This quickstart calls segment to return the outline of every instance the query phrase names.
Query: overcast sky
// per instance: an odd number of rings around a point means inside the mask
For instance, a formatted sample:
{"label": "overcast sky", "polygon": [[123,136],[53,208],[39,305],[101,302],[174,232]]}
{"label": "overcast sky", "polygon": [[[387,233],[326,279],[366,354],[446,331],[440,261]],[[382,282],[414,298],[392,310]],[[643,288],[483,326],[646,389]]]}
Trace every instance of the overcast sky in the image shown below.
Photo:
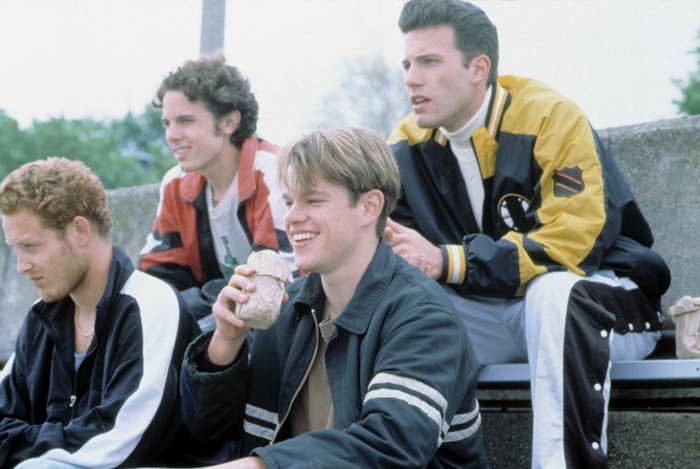
{"label": "overcast sky", "polygon": [[[69,117],[119,117],[129,110],[140,112],[151,98],[162,77],[173,67],[198,55],[201,17],[201,0],[0,0],[0,107],[26,127],[33,120],[62,115]],[[672,100],[681,97],[671,79],[685,79],[695,67],[695,56],[688,53],[699,44],[696,35],[700,25],[700,0],[490,0],[478,2],[499,29],[501,48],[500,72],[530,76],[550,84],[576,101],[597,129],[676,116]],[[225,50],[228,62],[238,66],[250,79],[260,105],[259,134],[280,144],[306,130],[322,94],[338,83],[342,62],[379,52],[399,68],[404,44],[396,24],[402,0],[227,0]]]}

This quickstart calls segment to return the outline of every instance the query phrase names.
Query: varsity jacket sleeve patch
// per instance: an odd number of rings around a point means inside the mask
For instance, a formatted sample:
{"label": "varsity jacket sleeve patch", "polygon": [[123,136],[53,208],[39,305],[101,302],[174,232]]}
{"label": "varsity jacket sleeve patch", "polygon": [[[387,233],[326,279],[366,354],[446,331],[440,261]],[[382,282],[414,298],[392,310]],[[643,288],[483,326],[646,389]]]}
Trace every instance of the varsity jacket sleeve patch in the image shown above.
{"label": "varsity jacket sleeve patch", "polygon": [[[386,334],[384,341],[377,348],[372,377],[363,393],[360,414],[355,422],[343,428],[310,432],[253,450],[269,468],[301,467],[426,467],[431,461],[444,467],[487,467],[486,457],[483,451],[481,421],[475,396],[476,363],[471,353],[465,353],[469,346],[463,330],[455,324],[455,319],[445,311],[428,304],[418,304],[413,302],[411,319],[398,319]],[[451,453],[449,462],[435,459],[439,447]],[[400,300],[395,312],[398,318],[404,312]]]}

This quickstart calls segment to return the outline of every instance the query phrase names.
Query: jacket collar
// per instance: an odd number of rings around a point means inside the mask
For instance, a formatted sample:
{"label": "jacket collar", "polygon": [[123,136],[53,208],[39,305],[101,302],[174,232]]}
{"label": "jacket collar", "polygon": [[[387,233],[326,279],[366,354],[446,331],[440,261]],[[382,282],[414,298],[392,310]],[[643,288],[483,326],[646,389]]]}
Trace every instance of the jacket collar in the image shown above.
{"label": "jacket collar", "polygon": [[[129,257],[118,246],[114,245],[105,289],[97,305],[96,311],[95,336],[100,337],[104,336],[103,332],[110,322],[111,312],[125,283],[134,270],[133,264]],[[63,337],[67,327],[72,325],[73,318],[72,313],[74,309],[73,300],[68,296],[55,302],[47,303],[41,300],[34,304],[31,310],[34,314],[41,316],[47,321],[50,327],[60,332],[59,337]]]}
{"label": "jacket collar", "polygon": [[131,260],[122,249],[115,245],[113,246],[112,259],[110,265],[107,283],[102,296],[97,306],[97,312],[96,333],[103,328],[107,320],[108,312],[112,309],[126,282],[134,271],[134,266]]}
{"label": "jacket collar", "polygon": [[265,151],[271,153],[277,153],[279,149],[277,146],[263,140],[259,140],[256,136],[250,136],[243,143],[241,150],[238,170],[239,192],[239,200],[242,202],[252,197],[257,192],[257,181],[255,177],[255,158],[258,151]]}
{"label": "jacket collar", "polygon": [[202,192],[206,184],[206,180],[202,174],[198,171],[194,171],[186,174],[181,177],[178,188],[180,197],[189,203],[193,203]]}
{"label": "jacket collar", "polygon": [[[387,243],[381,239],[371,261],[362,277],[352,297],[339,316],[335,321],[336,326],[358,335],[365,333],[377,305],[385,295],[385,290],[392,280],[398,265],[398,258]],[[311,274],[302,288],[298,299],[295,303],[295,309],[298,313],[305,309],[315,309],[319,312],[325,303],[325,295],[323,291],[319,274]],[[315,319],[320,320],[319,315]]]}
{"label": "jacket collar", "polygon": [[510,94],[498,81],[491,95],[486,121],[485,127],[492,138],[496,139],[501,126],[504,113],[510,103]]}

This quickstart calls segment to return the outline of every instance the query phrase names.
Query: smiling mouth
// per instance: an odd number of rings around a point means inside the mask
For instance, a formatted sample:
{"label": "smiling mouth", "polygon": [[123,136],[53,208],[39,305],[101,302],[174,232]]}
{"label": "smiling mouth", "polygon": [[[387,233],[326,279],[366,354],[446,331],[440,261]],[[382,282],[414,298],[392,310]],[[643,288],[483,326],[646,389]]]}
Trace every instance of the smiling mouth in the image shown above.
{"label": "smiling mouth", "polygon": [[292,235],[292,238],[293,242],[300,242],[309,240],[313,239],[318,236],[318,233],[308,232],[304,232],[302,233],[297,233]]}
{"label": "smiling mouth", "polygon": [[413,106],[417,106],[424,103],[429,101],[429,99],[424,97],[414,97],[416,98],[412,98],[411,101]]}

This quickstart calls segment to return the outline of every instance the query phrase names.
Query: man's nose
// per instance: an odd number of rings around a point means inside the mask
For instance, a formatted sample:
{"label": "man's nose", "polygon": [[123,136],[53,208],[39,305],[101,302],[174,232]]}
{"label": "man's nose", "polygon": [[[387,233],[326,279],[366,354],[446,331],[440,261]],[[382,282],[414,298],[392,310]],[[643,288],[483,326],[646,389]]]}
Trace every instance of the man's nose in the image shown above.
{"label": "man's nose", "polygon": [[303,217],[302,211],[298,204],[294,203],[288,205],[287,210],[284,217],[285,226],[289,226],[294,223],[300,221]]}
{"label": "man's nose", "polygon": [[181,138],[182,134],[178,126],[174,124],[171,124],[166,128],[165,135],[167,141],[175,141]]}
{"label": "man's nose", "polygon": [[412,88],[419,85],[420,81],[419,80],[419,73],[416,68],[412,66],[408,66],[405,71],[405,75],[404,82],[408,88]]}
{"label": "man's nose", "polygon": [[25,256],[18,252],[17,255],[17,272],[21,274],[23,274],[27,272],[31,269],[31,264],[25,257]]}

